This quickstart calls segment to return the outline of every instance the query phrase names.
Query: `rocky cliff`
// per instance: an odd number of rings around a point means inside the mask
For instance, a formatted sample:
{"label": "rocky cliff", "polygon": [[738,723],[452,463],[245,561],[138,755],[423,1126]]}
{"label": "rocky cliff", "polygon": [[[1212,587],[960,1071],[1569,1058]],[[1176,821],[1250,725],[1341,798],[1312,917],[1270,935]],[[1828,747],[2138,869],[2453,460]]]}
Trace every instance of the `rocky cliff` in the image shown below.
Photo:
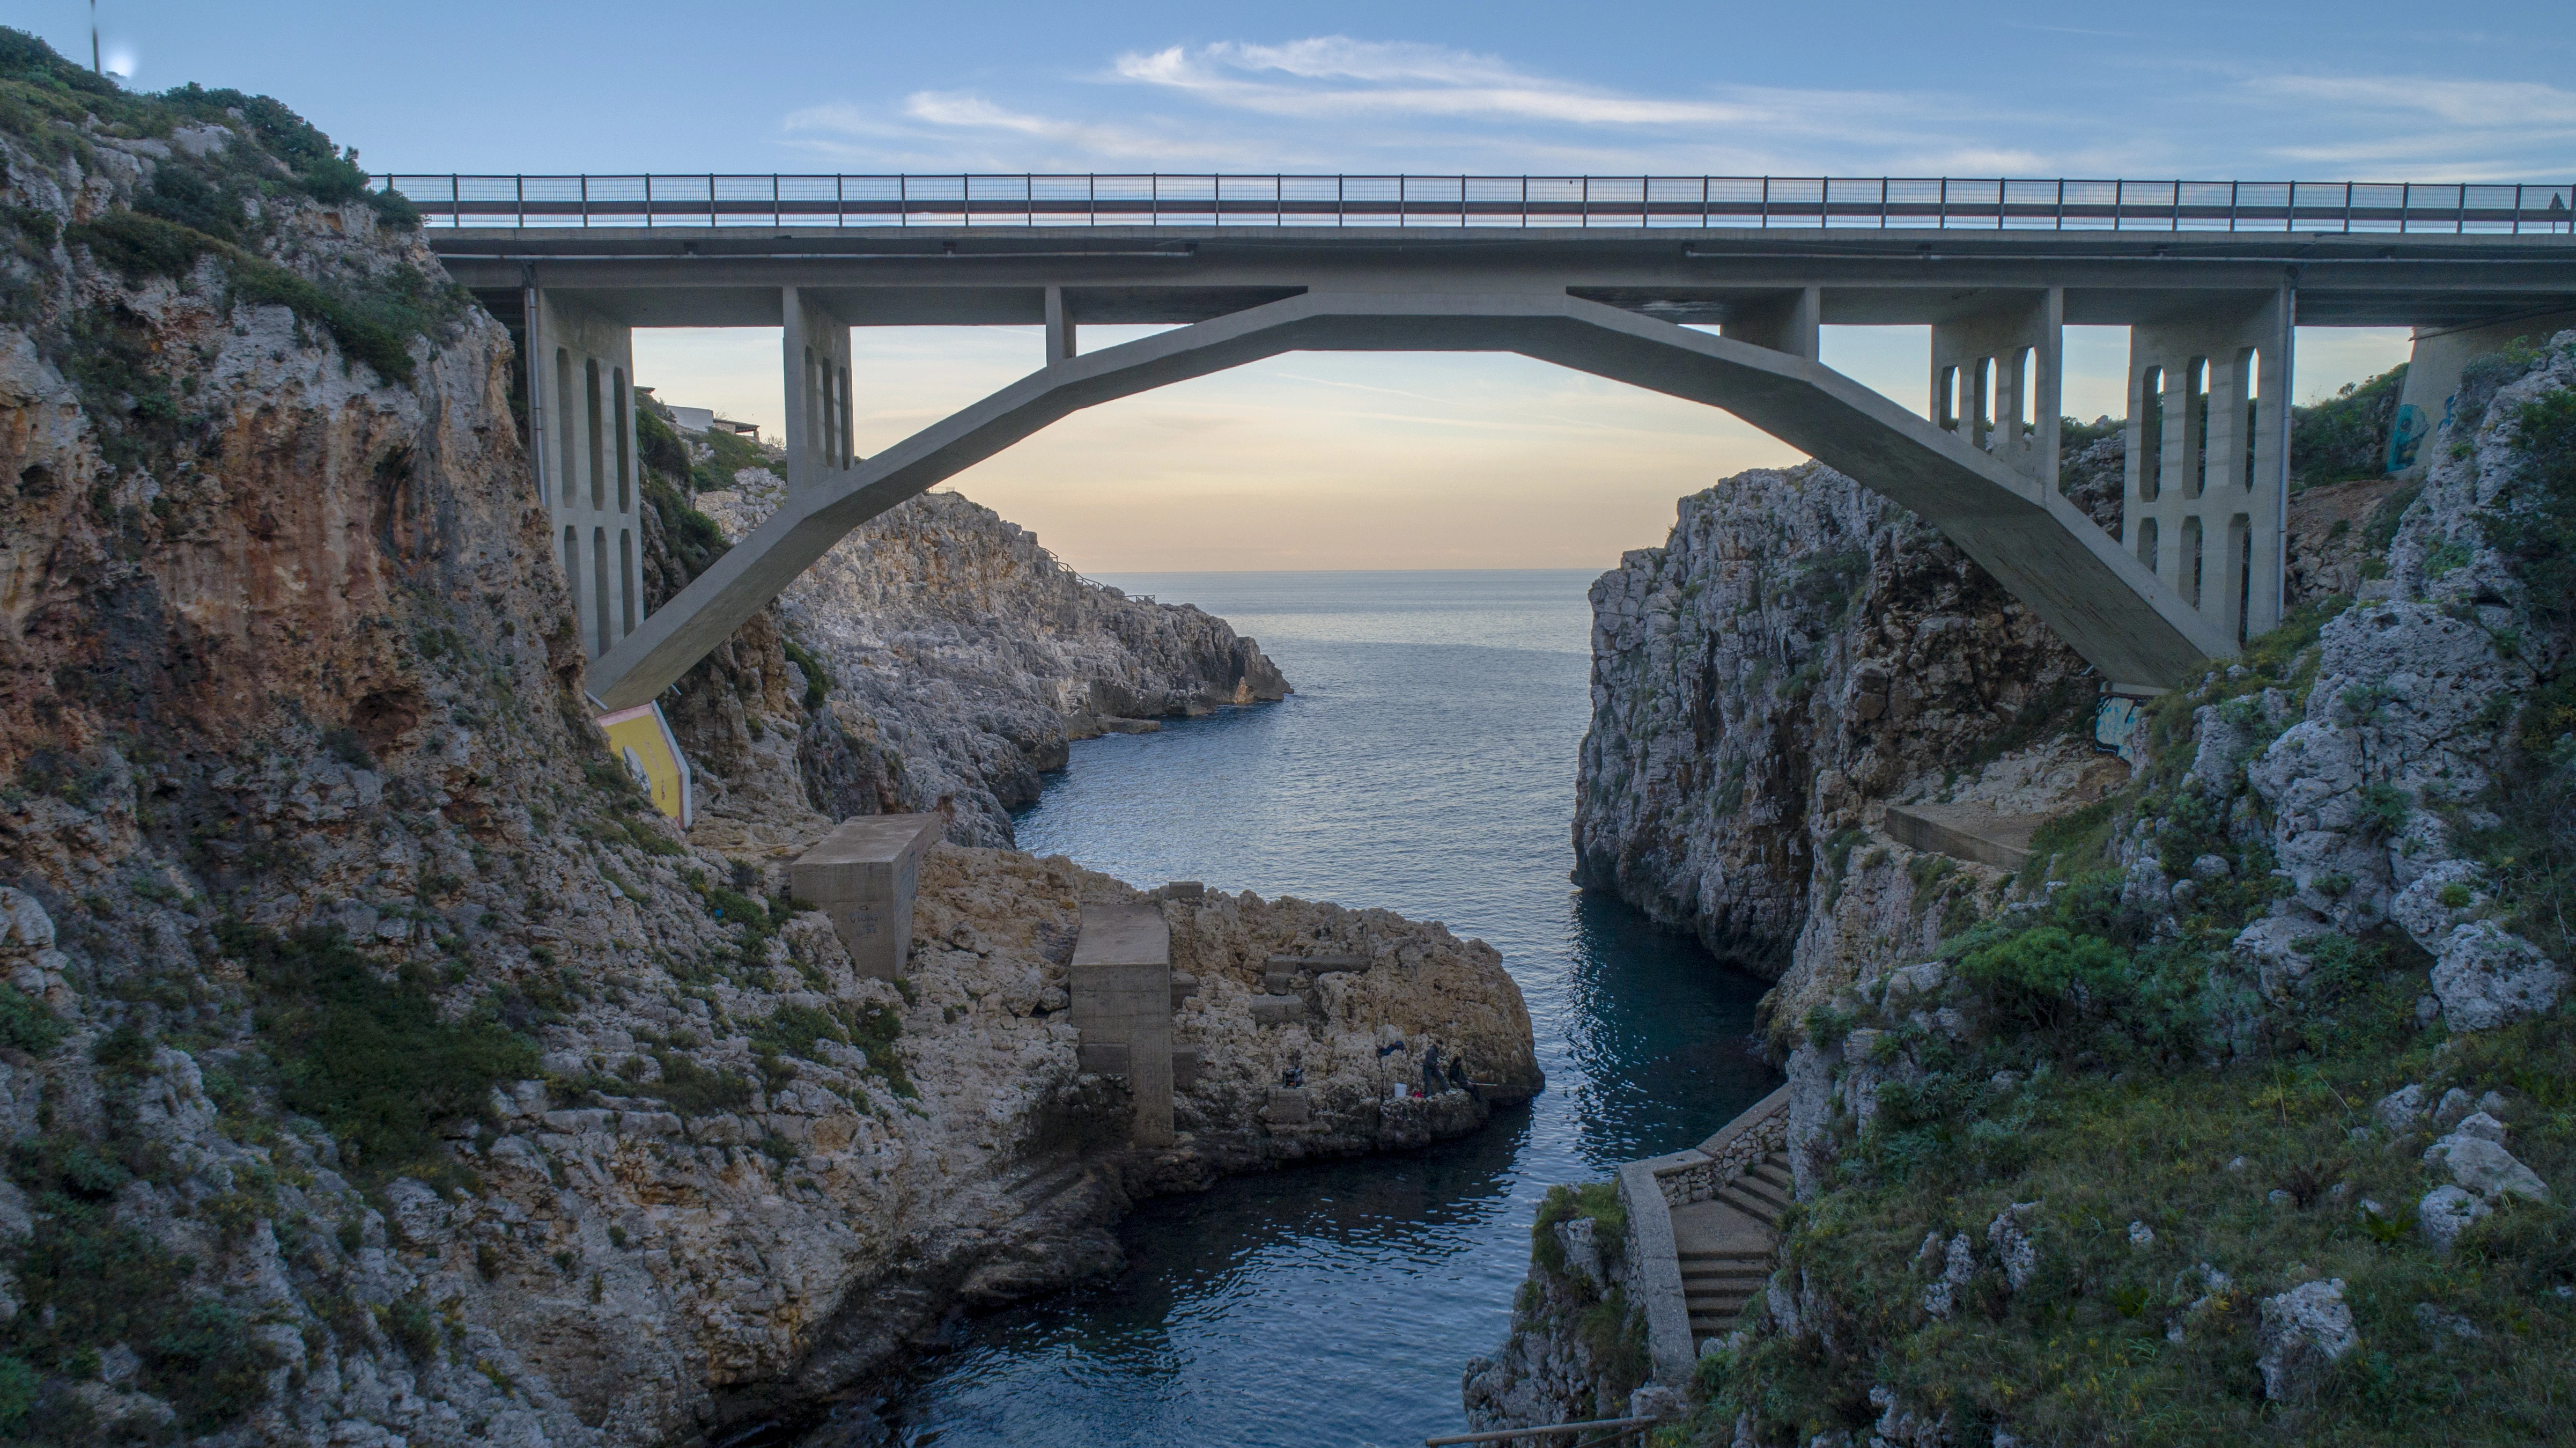
{"label": "rocky cliff", "polygon": [[[2374,482],[2308,490],[2294,500],[2293,584],[2306,593],[2286,625],[2155,708],[2149,762],[2136,779],[2087,777],[2081,737],[2001,738],[1961,758],[1936,736],[1859,792],[1852,814],[1810,813],[1804,836],[1819,854],[1768,1029],[1791,1083],[1790,1138],[1799,1194],[1769,1287],[1733,1333],[1707,1342],[1690,1394],[1689,1439],[1712,1444],[2311,1441],[2530,1441],[2571,1431],[2548,1380],[2556,1341],[2576,1329],[2564,1196],[2576,1187],[2576,1116],[2564,1091],[2569,941],[2558,905],[2576,862],[2576,754],[2567,702],[2576,521],[2576,333],[2481,364],[2492,385],[2433,446],[2434,470],[2419,494]],[[1600,773],[1619,818],[1681,820],[1663,836],[1725,859],[1732,815],[1691,811],[1706,770],[1687,743],[1638,748],[1691,716],[1684,703],[1622,696],[1628,678],[1698,683],[1723,672],[1681,664],[1690,586],[1634,559],[1603,585],[1605,635],[1651,660],[1595,696],[1635,774]],[[1887,830],[1886,808],[1911,799],[2049,816],[2016,870],[1909,849]],[[1672,604],[1626,623],[1624,576],[1654,581]],[[1775,903],[1783,893],[1710,894],[1704,868],[1668,900]],[[1519,1357],[1564,1356],[1563,1328]]]}
{"label": "rocky cliff", "polygon": [[[1932,777],[1946,784],[2012,750],[2058,734],[2089,708],[2096,688],[2084,663],[1938,532],[1829,468],[1746,472],[1685,499],[1666,545],[1632,552],[1593,586],[1593,719],[1581,750],[1574,838],[1577,883],[1616,893],[1658,920],[1695,932],[1716,954],[1770,977],[1786,972],[1814,900],[1837,880],[1872,805]],[[2115,437],[2074,454],[2067,468],[2068,491],[2117,530],[2120,455]]]}
{"label": "rocky cliff", "polygon": [[[1181,1024],[1208,1064],[1180,1107],[1189,1139],[1150,1157],[1124,1150],[1120,1082],[1078,1072],[1061,982],[1083,901],[1135,895],[1066,861],[946,845],[925,868],[912,968],[901,982],[859,980],[823,917],[788,908],[774,862],[829,819],[814,765],[864,770],[863,741],[809,710],[775,619],[757,620],[691,676],[675,705],[749,825],[683,840],[611,762],[582,697],[583,661],[511,415],[509,344],[330,143],[274,101],[213,90],[133,97],[0,30],[0,601],[0,1138],[0,1435],[43,1442],[649,1444],[794,1418],[859,1383],[951,1307],[1001,1301],[1116,1265],[1109,1226],[1132,1198],[1281,1158],[1418,1143],[1483,1119],[1471,1095],[1386,1101],[1379,1045],[1436,1043],[1534,1085],[1526,1011],[1490,949],[1378,912],[1218,895],[1161,904],[1204,987]],[[1252,1016],[1247,998],[1270,953],[1356,955],[1358,966],[1299,980],[1295,1010]],[[1308,1120],[1265,1120],[1268,1084],[1304,1069]],[[662,534],[663,566],[705,542]]]}
{"label": "rocky cliff", "polygon": [[[889,763],[884,793],[893,809],[950,811],[951,837],[963,843],[1009,844],[1009,810],[1037,799],[1040,773],[1066,766],[1069,741],[1152,726],[1153,719],[1282,698],[1289,685],[1253,642],[1194,606],[1160,604],[1085,580],[1042,548],[1034,535],[955,493],[932,492],[909,500],[854,531],[780,596],[781,621],[820,672],[831,714],[846,733],[875,743]],[[746,469],[733,489],[699,494],[696,503],[732,539],[758,525],[782,493],[773,475]],[[818,807],[841,816],[879,807],[865,790],[820,785]]]}

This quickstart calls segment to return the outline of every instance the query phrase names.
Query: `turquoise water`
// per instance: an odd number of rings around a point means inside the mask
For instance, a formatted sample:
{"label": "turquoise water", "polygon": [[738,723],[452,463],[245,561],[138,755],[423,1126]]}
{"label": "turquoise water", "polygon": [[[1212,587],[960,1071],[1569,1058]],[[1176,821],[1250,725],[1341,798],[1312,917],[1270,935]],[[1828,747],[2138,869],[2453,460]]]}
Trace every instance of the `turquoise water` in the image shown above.
{"label": "turquoise water", "polygon": [[1473,1137],[1426,1150],[1234,1179],[1203,1195],[1148,1203],[1120,1229],[1131,1263],[1119,1279],[962,1324],[882,1411],[900,1444],[989,1445],[1399,1445],[1463,1428],[1458,1379],[1466,1361],[1499,1345],[1526,1262],[1531,1214],[1550,1183],[1600,1178],[1613,1163],[1693,1144],[1777,1084],[1746,1047],[1762,985],[1612,901],[1580,895],[1568,883],[1575,755],[1589,710],[1585,571],[1114,575],[1126,590],[1205,607],[1257,638],[1299,691],[1287,700],[1076,745],[1071,765],[1018,820],[1019,843],[1148,886],[1175,879],[1395,909],[1495,944],[1528,1000],[1550,1089]]}

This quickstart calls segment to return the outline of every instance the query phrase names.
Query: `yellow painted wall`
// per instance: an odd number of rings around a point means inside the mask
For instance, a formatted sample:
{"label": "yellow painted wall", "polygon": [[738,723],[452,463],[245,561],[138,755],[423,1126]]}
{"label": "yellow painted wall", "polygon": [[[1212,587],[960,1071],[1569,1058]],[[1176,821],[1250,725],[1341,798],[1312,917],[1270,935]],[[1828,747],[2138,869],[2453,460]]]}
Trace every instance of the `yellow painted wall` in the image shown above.
{"label": "yellow painted wall", "polygon": [[612,755],[631,772],[640,770],[653,803],[662,813],[686,826],[691,822],[690,782],[688,768],[656,705],[650,704],[609,714],[597,720],[609,740]]}

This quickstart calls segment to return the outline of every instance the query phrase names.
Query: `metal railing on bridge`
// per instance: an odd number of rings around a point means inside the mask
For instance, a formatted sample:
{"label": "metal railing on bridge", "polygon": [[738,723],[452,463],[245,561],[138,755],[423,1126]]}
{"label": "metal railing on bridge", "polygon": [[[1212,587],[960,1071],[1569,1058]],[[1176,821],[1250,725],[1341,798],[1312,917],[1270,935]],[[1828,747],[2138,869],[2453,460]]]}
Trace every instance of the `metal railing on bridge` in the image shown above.
{"label": "metal railing on bridge", "polygon": [[646,227],[1224,227],[1625,228],[1804,228],[2446,234],[2571,234],[2576,186],[2541,184],[1610,176],[1087,174],[815,175],[767,174],[484,175],[400,173],[376,178],[411,201],[432,226],[513,228]]}

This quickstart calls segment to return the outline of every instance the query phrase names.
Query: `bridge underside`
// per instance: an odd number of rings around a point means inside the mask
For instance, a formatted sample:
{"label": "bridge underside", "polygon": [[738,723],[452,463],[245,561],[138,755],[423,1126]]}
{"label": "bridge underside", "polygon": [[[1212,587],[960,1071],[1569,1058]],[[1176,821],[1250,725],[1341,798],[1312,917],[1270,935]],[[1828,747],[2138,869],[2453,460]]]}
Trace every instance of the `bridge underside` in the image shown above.
{"label": "bridge underside", "polygon": [[[534,454],[594,659],[593,690],[612,709],[646,703],[857,525],[1078,409],[1291,351],[1507,351],[1725,409],[1908,507],[1945,532],[2113,682],[2161,687],[2279,620],[2294,324],[2411,325],[2454,338],[2444,353],[2455,381],[2462,338],[2576,322],[2571,248],[2278,241],[2112,238],[1755,236],[1516,238],[1104,234],[1070,237],[600,234],[434,234],[450,271],[524,331]],[[631,336],[633,327],[780,326],[789,494],[771,519],[663,608],[644,617],[636,576]],[[852,448],[851,327],[1040,323],[1044,367],[868,460]],[[2080,323],[2128,325],[2132,335],[2123,523],[2115,540],[2057,492],[2062,327]],[[1929,325],[1928,420],[1819,363],[1817,329],[1826,323]],[[1179,323],[1179,329],[1083,356],[1075,323]],[[2438,404],[2452,380],[2410,377],[2406,401]]]}

